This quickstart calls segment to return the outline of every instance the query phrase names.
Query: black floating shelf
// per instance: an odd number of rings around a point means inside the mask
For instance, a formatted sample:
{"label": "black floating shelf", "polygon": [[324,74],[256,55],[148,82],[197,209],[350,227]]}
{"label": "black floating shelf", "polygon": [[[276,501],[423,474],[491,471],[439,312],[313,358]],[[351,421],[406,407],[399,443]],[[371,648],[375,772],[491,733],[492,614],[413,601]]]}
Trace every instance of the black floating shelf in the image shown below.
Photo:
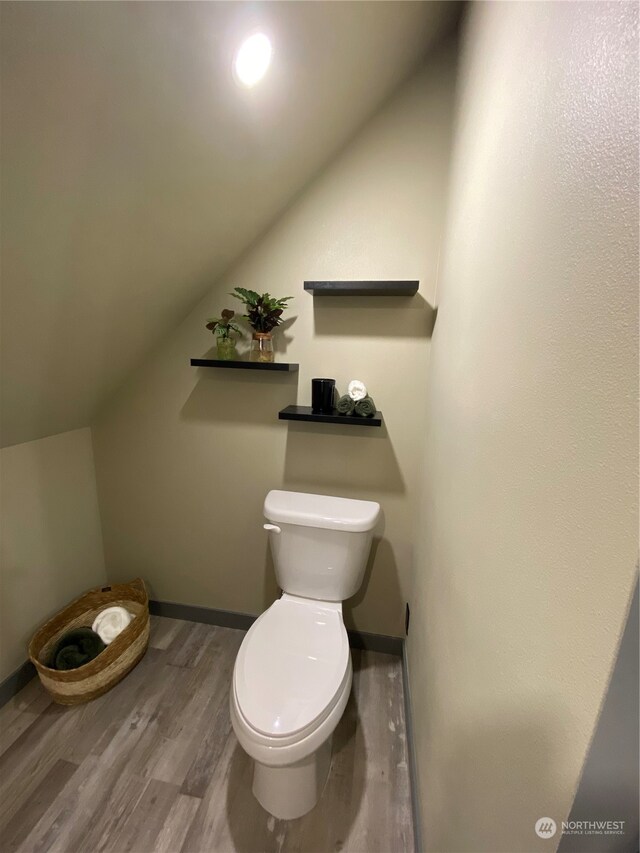
{"label": "black floating shelf", "polygon": [[192,358],[190,364],[195,367],[207,367],[233,369],[241,369],[260,370],[286,372],[297,372],[300,367],[297,363],[264,362],[236,361],[213,359]]}
{"label": "black floating shelf", "polygon": [[419,281],[304,281],[304,289],[316,296],[413,296],[418,292]]}
{"label": "black floating shelf", "polygon": [[290,405],[279,412],[279,419],[284,420],[302,421],[324,423],[350,425],[370,427],[380,427],[382,424],[382,413],[378,410],[373,417],[368,418],[357,416],[347,416],[341,415],[335,410],[329,414],[324,414],[314,413],[311,407],[307,406]]}

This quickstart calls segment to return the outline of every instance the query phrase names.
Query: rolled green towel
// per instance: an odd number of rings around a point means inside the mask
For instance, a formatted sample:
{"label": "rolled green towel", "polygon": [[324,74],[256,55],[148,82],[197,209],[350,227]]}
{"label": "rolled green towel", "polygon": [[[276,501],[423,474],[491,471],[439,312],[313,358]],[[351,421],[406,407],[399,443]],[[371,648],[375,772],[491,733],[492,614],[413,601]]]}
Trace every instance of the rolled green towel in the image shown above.
{"label": "rolled green towel", "polygon": [[336,405],[337,412],[342,415],[352,415],[354,411],[356,403],[348,394],[341,396]]}
{"label": "rolled green towel", "polygon": [[355,403],[355,414],[362,417],[373,417],[376,412],[376,407],[374,401],[370,396],[367,396]]}
{"label": "rolled green towel", "polygon": [[67,646],[59,651],[55,660],[55,669],[60,671],[78,668],[90,661],[89,655],[81,651],[79,646],[74,645],[72,646]]}
{"label": "rolled green towel", "polygon": [[58,642],[51,657],[51,668],[62,670],[74,669],[84,665],[99,655],[106,647],[99,635],[89,628],[77,628],[62,636]]}

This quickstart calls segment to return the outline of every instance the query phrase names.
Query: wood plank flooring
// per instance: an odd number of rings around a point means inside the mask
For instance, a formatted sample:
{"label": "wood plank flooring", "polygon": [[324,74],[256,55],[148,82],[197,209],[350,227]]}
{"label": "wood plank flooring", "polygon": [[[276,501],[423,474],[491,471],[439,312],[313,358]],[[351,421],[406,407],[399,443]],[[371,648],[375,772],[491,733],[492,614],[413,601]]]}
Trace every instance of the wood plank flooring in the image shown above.
{"label": "wood plank flooring", "polygon": [[400,659],[391,656],[353,650],[354,685],[347,708],[334,736],[332,769],[323,796],[313,812],[295,821],[279,821],[265,812],[251,794],[252,762],[237,743],[229,720],[228,693],[233,664],[245,632],[152,616],[151,645],[145,657],[131,674],[108,694],[85,705],[67,708],[52,703],[36,678],[0,710],[0,853],[335,853],[414,853]]}

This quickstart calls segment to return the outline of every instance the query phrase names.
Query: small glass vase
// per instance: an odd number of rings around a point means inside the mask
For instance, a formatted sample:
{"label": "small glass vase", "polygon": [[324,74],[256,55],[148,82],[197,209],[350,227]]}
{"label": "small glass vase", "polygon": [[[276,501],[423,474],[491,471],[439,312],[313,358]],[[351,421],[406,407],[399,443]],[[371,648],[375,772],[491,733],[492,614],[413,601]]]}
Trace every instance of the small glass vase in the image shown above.
{"label": "small glass vase", "polygon": [[269,333],[254,332],[251,343],[250,358],[250,362],[270,363],[274,362],[274,356],[272,335]]}
{"label": "small glass vase", "polygon": [[219,338],[217,341],[217,358],[220,360],[236,360],[237,356],[234,339],[229,337],[227,338]]}

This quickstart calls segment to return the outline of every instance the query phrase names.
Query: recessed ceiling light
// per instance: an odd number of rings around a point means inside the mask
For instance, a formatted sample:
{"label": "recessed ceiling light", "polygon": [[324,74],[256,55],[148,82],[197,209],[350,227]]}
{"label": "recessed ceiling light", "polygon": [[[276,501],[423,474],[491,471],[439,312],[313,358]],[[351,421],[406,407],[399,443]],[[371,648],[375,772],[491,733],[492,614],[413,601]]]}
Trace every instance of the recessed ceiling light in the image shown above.
{"label": "recessed ceiling light", "polygon": [[246,87],[251,87],[261,80],[270,65],[272,54],[272,46],[268,37],[262,33],[256,33],[245,40],[240,47],[235,57],[234,68],[237,79]]}

